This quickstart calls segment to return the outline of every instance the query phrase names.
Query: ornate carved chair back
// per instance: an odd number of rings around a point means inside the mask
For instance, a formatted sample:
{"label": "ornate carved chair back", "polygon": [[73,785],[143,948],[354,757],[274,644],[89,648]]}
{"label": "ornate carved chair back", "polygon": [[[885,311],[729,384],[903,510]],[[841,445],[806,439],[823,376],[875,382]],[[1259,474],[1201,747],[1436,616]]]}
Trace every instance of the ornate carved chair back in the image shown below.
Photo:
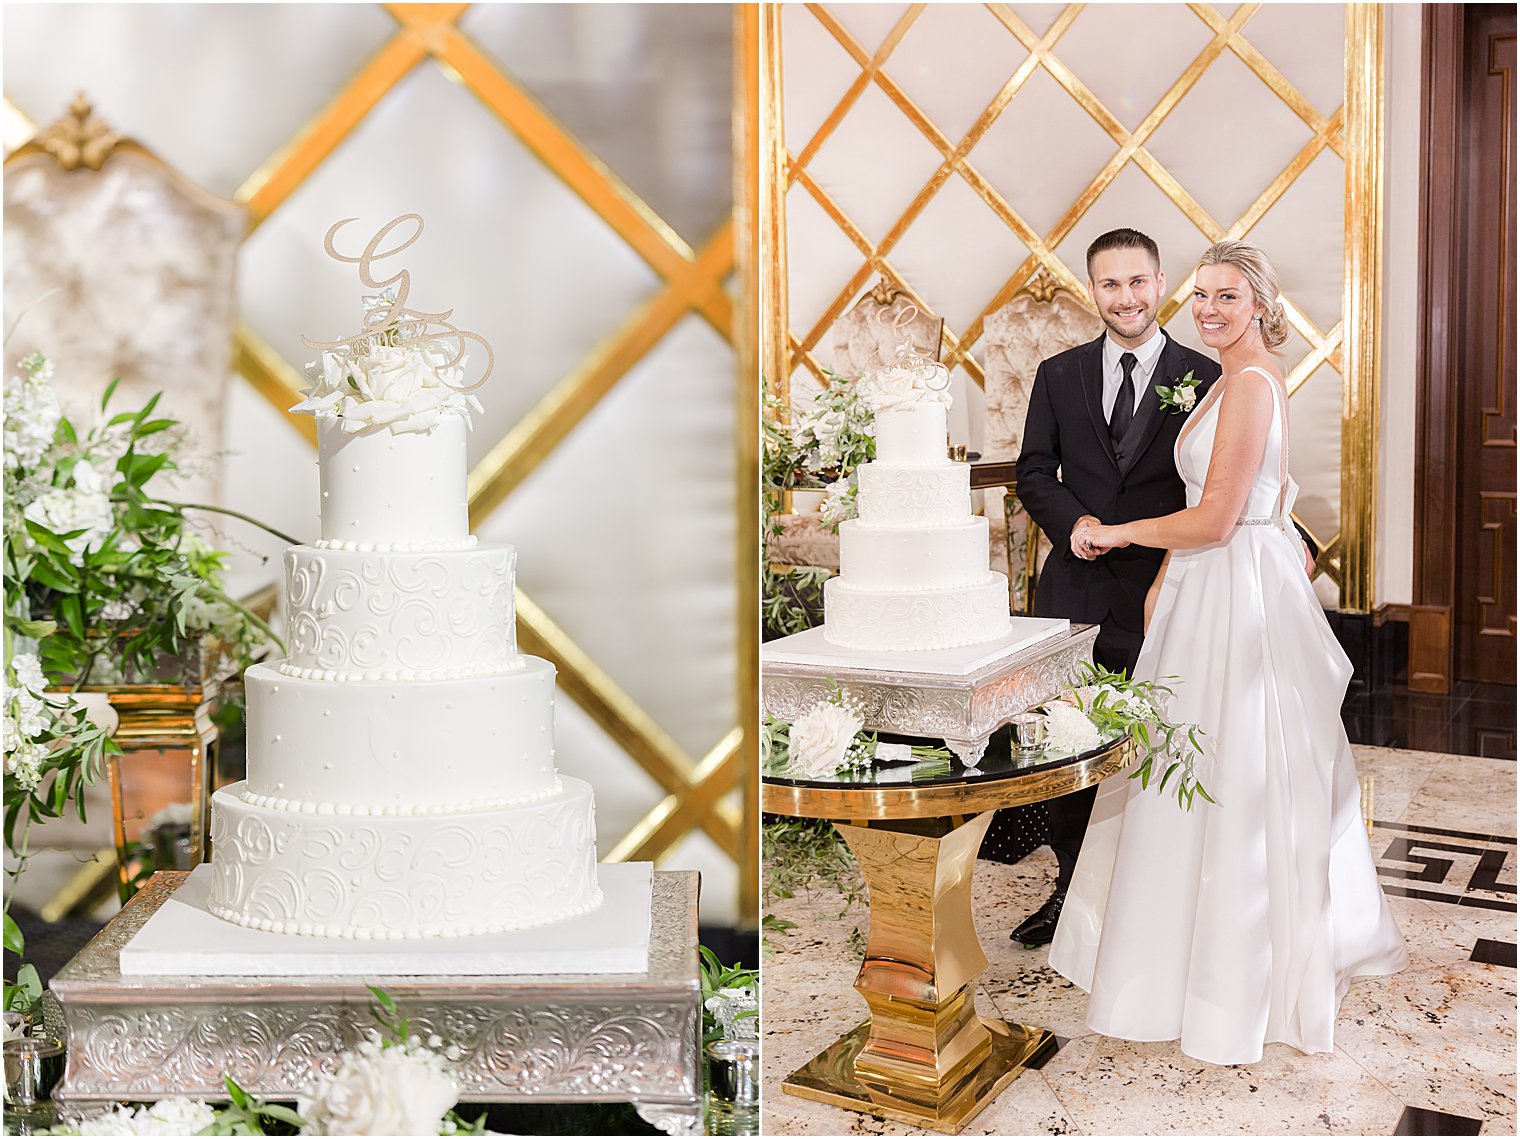
{"label": "ornate carved chair back", "polygon": [[77,423],[92,424],[102,393],[114,376],[122,378],[112,405],[118,410],[142,405],[155,391],[165,393],[159,409],[187,425],[189,463],[173,494],[188,501],[217,501],[219,478],[214,460],[222,445],[222,420],[231,368],[237,252],[247,224],[242,206],[207,193],[142,146],[121,137],[96,115],[81,93],[66,115],[9,155],[4,162],[4,304],[8,322],[17,322],[4,350],[6,375],[14,374],[21,359],[38,349],[54,362],[60,398]]}
{"label": "ornate carved chair back", "polygon": [[[1101,320],[1089,306],[1041,269],[1013,299],[986,318],[983,337],[986,405],[982,461],[1010,463],[1018,458],[1034,375],[1041,360],[1094,339],[1102,330]],[[1002,496],[989,494],[985,510],[994,529],[1006,533],[1012,604],[1016,613],[1030,611],[1039,569],[1050,545],[1028,519],[1009,486]]]}
{"label": "ornate carved chair back", "polygon": [[939,360],[942,344],[943,319],[931,316],[896,286],[883,278],[834,324],[834,370],[841,375],[867,374],[895,363],[897,345],[910,338],[917,351]]}

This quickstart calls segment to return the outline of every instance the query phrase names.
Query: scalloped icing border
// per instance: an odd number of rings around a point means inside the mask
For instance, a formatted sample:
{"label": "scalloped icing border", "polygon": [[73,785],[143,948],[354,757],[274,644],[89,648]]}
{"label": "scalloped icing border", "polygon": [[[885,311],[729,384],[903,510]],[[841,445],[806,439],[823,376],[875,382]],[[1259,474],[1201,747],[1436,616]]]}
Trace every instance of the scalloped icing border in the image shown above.
{"label": "scalloped icing border", "polygon": [[330,682],[376,681],[395,682],[463,680],[495,675],[508,676],[523,671],[527,665],[524,655],[518,652],[507,665],[495,664],[468,669],[409,670],[401,669],[350,671],[305,668],[293,665],[286,659],[273,666],[283,675],[297,679]]}
{"label": "scalloped icing border", "polygon": [[469,535],[465,539],[445,542],[405,543],[348,542],[334,539],[321,538],[309,544],[312,548],[361,552],[392,553],[412,553],[457,551],[474,548],[478,543],[476,535]]}

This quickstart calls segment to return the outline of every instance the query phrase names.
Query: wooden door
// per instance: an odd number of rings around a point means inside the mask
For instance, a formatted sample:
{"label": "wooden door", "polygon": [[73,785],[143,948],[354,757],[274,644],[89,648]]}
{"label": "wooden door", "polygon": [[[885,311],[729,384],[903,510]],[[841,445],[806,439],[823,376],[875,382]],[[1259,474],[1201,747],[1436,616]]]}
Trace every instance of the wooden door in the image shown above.
{"label": "wooden door", "polygon": [[1514,684],[1516,677],[1516,323],[1515,94],[1516,16],[1512,5],[1469,5],[1465,65],[1466,123],[1465,216],[1462,226],[1464,304],[1458,380],[1458,516],[1454,607],[1455,679]]}

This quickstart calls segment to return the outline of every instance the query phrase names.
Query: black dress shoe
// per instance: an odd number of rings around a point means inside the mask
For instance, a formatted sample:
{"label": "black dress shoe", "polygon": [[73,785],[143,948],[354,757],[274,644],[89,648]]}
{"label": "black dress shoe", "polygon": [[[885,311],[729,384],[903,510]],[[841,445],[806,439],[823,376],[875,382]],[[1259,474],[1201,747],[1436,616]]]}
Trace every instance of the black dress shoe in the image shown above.
{"label": "black dress shoe", "polygon": [[1066,891],[1057,889],[1041,906],[1011,933],[1010,938],[1023,944],[1028,948],[1049,944],[1053,939],[1057,924],[1064,905]]}

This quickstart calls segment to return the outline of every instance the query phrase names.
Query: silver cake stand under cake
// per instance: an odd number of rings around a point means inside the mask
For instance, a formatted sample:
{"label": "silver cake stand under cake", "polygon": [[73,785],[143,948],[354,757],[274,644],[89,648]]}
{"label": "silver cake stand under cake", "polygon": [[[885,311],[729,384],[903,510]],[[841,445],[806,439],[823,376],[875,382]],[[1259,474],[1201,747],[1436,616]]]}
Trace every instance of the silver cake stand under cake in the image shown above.
{"label": "silver cake stand under cake", "polygon": [[789,724],[829,695],[837,684],[861,708],[867,729],[912,736],[941,737],[964,765],[971,766],[982,757],[993,732],[1015,716],[1056,697],[1076,676],[1079,663],[1090,662],[1099,626],[1073,624],[1033,640],[1019,634],[1017,621],[1015,633],[998,643],[955,650],[897,653],[862,653],[832,648],[823,641],[821,627],[762,645],[762,704],[765,712]]}
{"label": "silver cake stand under cake", "polygon": [[648,971],[634,974],[501,976],[283,977],[123,976],[120,950],[188,877],[183,872],[161,872],[50,982],[67,1027],[68,1065],[53,1098],[69,1117],[120,1100],[153,1100],[174,1095],[225,1099],[224,1074],[263,1098],[293,1099],[374,1025],[367,982],[387,990],[420,1036],[438,1035],[464,1052],[456,1070],[462,1101],[502,1103],[532,1101],[632,1102],[644,1120],[671,1134],[693,1134],[701,1124],[700,984],[697,961],[697,872],[670,871],[654,873]]}

